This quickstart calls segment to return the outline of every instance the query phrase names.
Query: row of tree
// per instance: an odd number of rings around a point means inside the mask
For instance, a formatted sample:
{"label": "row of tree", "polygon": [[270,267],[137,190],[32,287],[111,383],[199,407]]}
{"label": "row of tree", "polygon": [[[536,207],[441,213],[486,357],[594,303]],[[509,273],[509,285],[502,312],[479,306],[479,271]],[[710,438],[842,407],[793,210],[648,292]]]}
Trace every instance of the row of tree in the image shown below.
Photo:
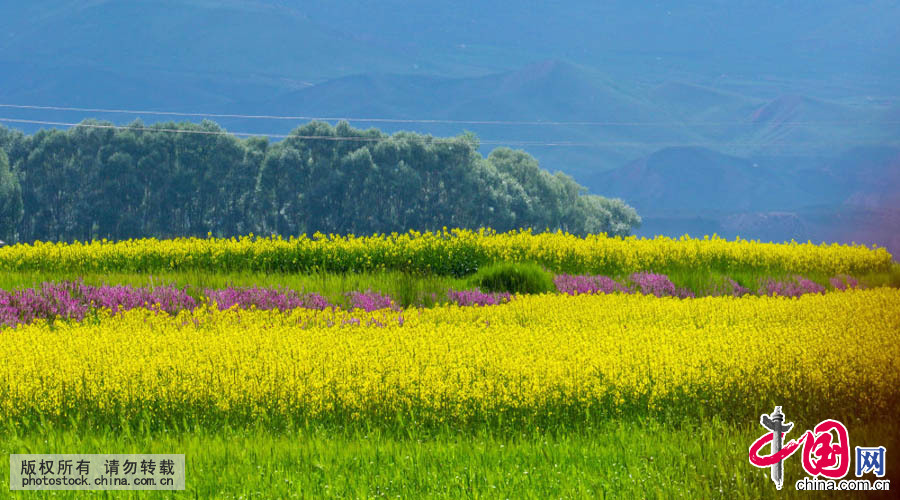
{"label": "row of tree", "polygon": [[634,210],[622,202],[588,194],[571,177],[542,170],[533,156],[506,148],[497,148],[486,158],[478,153],[479,141],[471,132],[448,140],[404,132],[388,135],[374,129],[356,130],[343,121],[336,126],[316,121],[298,128],[280,143],[261,138],[239,139],[212,122],[145,125],[138,121],[124,128],[99,128],[109,123],[87,121],[68,130],[42,130],[31,136],[0,126],[0,238],[9,241],[55,241],[203,235],[231,236],[251,233],[293,235],[317,232],[368,234],[378,232],[439,229],[443,226],[473,228],[487,226],[500,230],[527,227],[585,233],[627,234],[641,221]]}

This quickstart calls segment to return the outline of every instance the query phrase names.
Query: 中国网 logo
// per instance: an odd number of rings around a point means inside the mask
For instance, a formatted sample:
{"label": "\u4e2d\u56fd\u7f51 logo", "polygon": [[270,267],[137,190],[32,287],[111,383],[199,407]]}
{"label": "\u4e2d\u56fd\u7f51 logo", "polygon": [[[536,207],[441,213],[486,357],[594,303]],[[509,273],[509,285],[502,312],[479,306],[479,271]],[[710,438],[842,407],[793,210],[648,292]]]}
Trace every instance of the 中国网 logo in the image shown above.
{"label": "\u4e2d\u56fd\u7f51 logo", "polygon": [[[807,430],[799,438],[784,442],[786,435],[793,429],[793,423],[787,423],[779,405],[772,414],[761,414],[760,423],[768,431],[749,446],[749,459],[751,464],[757,467],[771,469],[771,479],[779,491],[784,483],[784,461],[800,450],[802,467],[810,477],[797,480],[795,485],[798,490],[889,490],[889,480],[842,480],[849,472],[851,465],[851,451],[847,428],[840,421],[829,419],[823,420],[811,430]],[[878,478],[884,477],[886,453],[885,447],[865,447],[855,446],[855,477],[871,474]],[[764,455],[766,445],[770,445],[768,454]]]}

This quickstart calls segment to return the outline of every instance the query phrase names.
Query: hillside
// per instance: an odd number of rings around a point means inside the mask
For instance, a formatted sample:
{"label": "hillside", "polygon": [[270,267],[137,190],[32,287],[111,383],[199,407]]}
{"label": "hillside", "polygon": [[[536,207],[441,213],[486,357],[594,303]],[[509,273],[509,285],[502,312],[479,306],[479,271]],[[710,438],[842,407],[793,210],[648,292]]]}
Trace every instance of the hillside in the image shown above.
{"label": "hillside", "polygon": [[[507,72],[463,78],[383,73],[364,73],[337,78],[276,94],[262,82],[255,84],[251,101],[233,102],[227,95],[234,90],[222,82],[179,91],[179,82],[161,75],[149,89],[147,83],[105,71],[81,75],[75,68],[59,68],[54,74],[72,77],[59,79],[45,72],[30,76],[23,68],[6,74],[11,83],[0,88],[0,100],[42,103],[41,95],[71,96],[70,103],[88,107],[90,91],[103,91],[109,107],[126,107],[140,98],[150,108],[240,114],[316,117],[352,117],[354,126],[376,126],[387,131],[409,130],[436,135],[454,135],[468,129],[478,134],[486,143],[483,154],[499,144],[527,149],[549,170],[563,170],[594,191],[601,190],[600,174],[667,147],[678,145],[703,147],[746,158],[756,155],[795,157],[829,157],[843,153],[847,144],[892,144],[893,132],[882,105],[856,106],[791,94],[767,100],[674,80],[657,86],[625,86],[594,69],[557,60],[546,60]],[[284,134],[305,120],[215,118],[229,130],[263,134]],[[84,113],[5,109],[2,116],[78,122]],[[161,119],[154,115],[96,113],[96,117],[122,123],[138,118],[151,122]],[[491,121],[516,122],[498,126]]]}
{"label": "hillside", "polygon": [[[254,75],[314,81],[362,72],[421,72],[430,74],[467,76],[512,69],[539,58],[564,58],[597,68],[613,66],[618,74],[680,70],[695,74],[746,73],[750,66],[768,75],[788,75],[800,79],[819,77],[836,64],[859,75],[861,82],[867,77],[897,75],[898,53],[892,49],[900,6],[889,0],[872,0],[850,3],[837,0],[803,0],[779,4],[777,8],[712,0],[688,4],[666,1],[643,5],[624,0],[568,2],[564,10],[554,3],[500,1],[487,3],[468,0],[429,2],[429,10],[413,9],[403,0],[313,0],[302,2],[285,0],[35,0],[28,2],[4,2],[0,9],[0,59],[21,59],[10,54],[28,54],[27,60],[44,60],[50,68],[65,64],[116,67],[126,74],[161,69],[190,73],[210,72],[237,77]],[[866,37],[858,36],[864,26]]]}
{"label": "hillside", "polygon": [[[895,38],[900,4],[887,0],[854,2],[801,0],[767,5],[710,0],[688,4],[668,1],[636,4],[627,1],[550,3],[437,1],[417,10],[402,0],[309,0],[38,0],[0,3],[0,103],[255,115],[376,118],[389,121],[352,120],[352,126],[446,136],[473,130],[482,140],[482,155],[503,144],[528,151],[549,171],[563,171],[594,193],[623,196],[638,207],[691,216],[700,212],[789,213],[811,206],[844,206],[876,211],[895,206],[900,188],[889,168],[884,179],[869,171],[869,150],[900,147],[900,57]],[[187,118],[180,116],[0,108],[0,118],[76,123],[91,116],[124,125],[140,117],[146,124]],[[309,120],[214,119],[229,131],[284,135]],[[751,238],[768,226],[737,218],[727,227],[746,227]],[[681,222],[661,226],[667,233],[701,225]],[[40,124],[0,122],[33,134]],[[857,181],[845,179],[833,169],[859,173]],[[630,184],[629,176],[642,179],[647,185]]]}
{"label": "hillside", "polygon": [[900,148],[871,147],[854,149],[833,159],[811,162],[794,169],[785,168],[784,164],[755,162],[698,148],[672,148],[660,151],[603,175],[604,195],[626,199],[644,218],[638,235],[666,234],[676,236],[687,233],[697,235],[714,233],[731,238],[738,236],[769,241],[799,240],[877,243],[899,256],[900,198],[897,194],[900,183]]}
{"label": "hillside", "polygon": [[688,213],[725,213],[767,208],[792,208],[804,202],[796,199],[797,181],[786,177],[775,170],[748,160],[697,147],[680,147],[663,149],[602,176],[600,182],[604,187],[604,191],[613,196],[629,200],[642,213],[649,215]]}
{"label": "hillside", "polygon": [[[712,1],[691,5],[668,3],[640,6],[619,0],[601,3],[578,1],[561,10],[552,5],[439,1],[430,3],[428,16],[397,0],[373,1],[199,0],[39,0],[0,4],[0,103],[36,104],[217,113],[368,117],[401,119],[616,122],[608,126],[500,126],[414,122],[405,124],[353,122],[354,124],[448,136],[470,129],[486,140],[591,144],[587,146],[527,146],[546,168],[565,171],[596,191],[595,176],[668,146],[700,146],[735,155],[834,156],[853,145],[883,143],[896,137],[896,94],[897,51],[891,51],[891,19],[900,16],[900,6],[880,0],[856,4],[801,1],[781,6],[776,16],[762,8]],[[91,116],[126,123],[139,116],[4,110],[0,117],[75,122]],[[233,131],[285,135],[300,122],[216,120]],[[859,37],[853,26],[866,26],[867,37]],[[874,96],[873,100],[848,99],[856,94]],[[147,123],[161,118],[142,116]]]}

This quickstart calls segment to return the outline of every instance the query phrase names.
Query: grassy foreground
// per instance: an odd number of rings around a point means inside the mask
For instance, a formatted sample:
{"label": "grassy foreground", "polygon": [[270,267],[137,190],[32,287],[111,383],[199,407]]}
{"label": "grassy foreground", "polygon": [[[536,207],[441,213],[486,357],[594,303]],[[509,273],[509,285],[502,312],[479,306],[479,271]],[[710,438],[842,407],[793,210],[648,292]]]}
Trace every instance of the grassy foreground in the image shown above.
{"label": "grassy foreground", "polygon": [[[196,430],[187,433],[92,429],[65,430],[58,427],[34,427],[24,432],[8,426],[0,437],[0,455],[21,453],[183,453],[186,457],[186,489],[182,492],[123,491],[115,492],[9,492],[11,498],[199,498],[222,499],[253,498],[660,498],[788,498],[825,496],[794,491],[793,482],[805,476],[796,455],[785,464],[785,488],[777,493],[767,471],[748,464],[747,447],[765,431],[757,424],[727,424],[714,420],[698,425],[687,423],[679,429],[651,421],[640,422],[609,421],[581,431],[543,434],[531,428],[520,434],[497,434],[490,431],[461,433],[451,429],[401,436],[377,430],[314,428],[277,432],[256,428]],[[889,451],[900,446],[900,430],[885,421],[885,425],[855,425],[848,423],[851,442],[860,445],[885,445]],[[5,494],[9,478],[7,466],[0,467],[0,493]],[[828,498],[864,498],[859,492],[829,492]],[[898,460],[888,460],[887,478],[898,477]],[[814,422],[796,422],[799,428],[811,427]]]}
{"label": "grassy foreground", "polygon": [[193,271],[161,272],[150,275],[135,273],[64,273],[40,271],[3,273],[0,277],[0,289],[9,290],[24,288],[38,287],[45,282],[53,282],[83,280],[85,284],[97,286],[107,285],[156,286],[172,285],[180,289],[187,288],[189,293],[200,296],[205,289],[221,289],[233,287],[285,288],[298,291],[318,293],[328,299],[332,304],[347,305],[346,293],[372,290],[391,296],[402,306],[429,304],[435,301],[446,301],[447,289],[463,290],[470,286],[467,279],[443,276],[396,272],[362,273],[334,273],[296,274],[248,272],[217,273],[194,270]]}
{"label": "grassy foreground", "polygon": [[[87,284],[96,286],[109,285],[154,286],[173,285],[179,288],[187,288],[190,293],[200,296],[205,289],[222,289],[230,287],[257,287],[286,288],[299,291],[319,293],[334,304],[346,305],[348,292],[372,290],[391,296],[403,307],[446,302],[448,289],[461,290],[474,288],[473,275],[462,277],[445,276],[415,272],[390,271],[361,273],[334,273],[322,272],[311,274],[269,273],[249,271],[220,273],[200,270],[176,271],[162,271],[151,274],[120,272],[59,272],[39,271],[12,271],[0,273],[0,289],[9,291],[18,288],[40,287],[41,283],[82,280]],[[674,267],[666,274],[676,286],[686,288],[699,296],[704,295],[713,287],[722,283],[725,278],[731,278],[742,285],[755,290],[761,281],[769,279],[788,279],[797,273],[783,271],[753,270],[735,270],[724,272],[711,269],[697,269]],[[862,273],[855,276],[863,287],[887,286],[900,289],[900,263],[893,263],[889,269]],[[834,289],[829,280],[834,275],[818,272],[806,272],[804,277],[828,289]],[[628,274],[617,273],[609,276],[621,282],[627,279]]]}

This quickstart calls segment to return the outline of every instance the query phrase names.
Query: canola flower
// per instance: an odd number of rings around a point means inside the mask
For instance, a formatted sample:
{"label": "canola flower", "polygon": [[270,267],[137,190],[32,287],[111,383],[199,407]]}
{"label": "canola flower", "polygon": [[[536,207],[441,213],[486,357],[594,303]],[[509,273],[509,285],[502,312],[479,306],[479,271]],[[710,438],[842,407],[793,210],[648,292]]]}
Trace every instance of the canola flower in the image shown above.
{"label": "canola flower", "polygon": [[88,242],[19,244],[0,248],[0,270],[11,271],[47,270],[71,272],[151,272],[170,270],[204,270],[218,272],[266,271],[289,272],[367,272],[387,269],[465,275],[488,263],[507,261],[535,261],[556,272],[605,274],[612,275],[652,270],[662,272],[675,267],[697,269],[781,271],[796,273],[817,272],[830,275],[845,274],[856,275],[889,269],[892,257],[884,248],[872,249],[859,245],[796,243],[777,244],[737,239],[731,242],[718,237],[690,238],[666,238],[608,237],[604,234],[581,237],[562,232],[533,234],[530,230],[497,233],[489,229],[478,230],[444,229],[440,231],[379,234],[368,236],[315,234],[311,237],[271,237],[211,238],[142,239],[111,242],[104,240]]}
{"label": "canola flower", "polygon": [[681,414],[749,418],[775,403],[790,407],[796,416],[840,418],[895,415],[900,384],[900,290],[880,288],[786,299],[762,296],[683,299],[623,294],[521,296],[505,304],[485,307],[440,306],[432,309],[359,311],[297,309],[289,311],[200,308],[172,315],[143,309],[101,315],[96,321],[50,325],[41,321],[0,332],[0,415],[11,418],[43,416],[60,418],[107,415],[115,419],[142,414],[163,420],[208,417],[365,420],[412,414],[418,422],[466,421],[517,416],[532,418],[599,418],[624,414],[652,415],[675,411]]}

